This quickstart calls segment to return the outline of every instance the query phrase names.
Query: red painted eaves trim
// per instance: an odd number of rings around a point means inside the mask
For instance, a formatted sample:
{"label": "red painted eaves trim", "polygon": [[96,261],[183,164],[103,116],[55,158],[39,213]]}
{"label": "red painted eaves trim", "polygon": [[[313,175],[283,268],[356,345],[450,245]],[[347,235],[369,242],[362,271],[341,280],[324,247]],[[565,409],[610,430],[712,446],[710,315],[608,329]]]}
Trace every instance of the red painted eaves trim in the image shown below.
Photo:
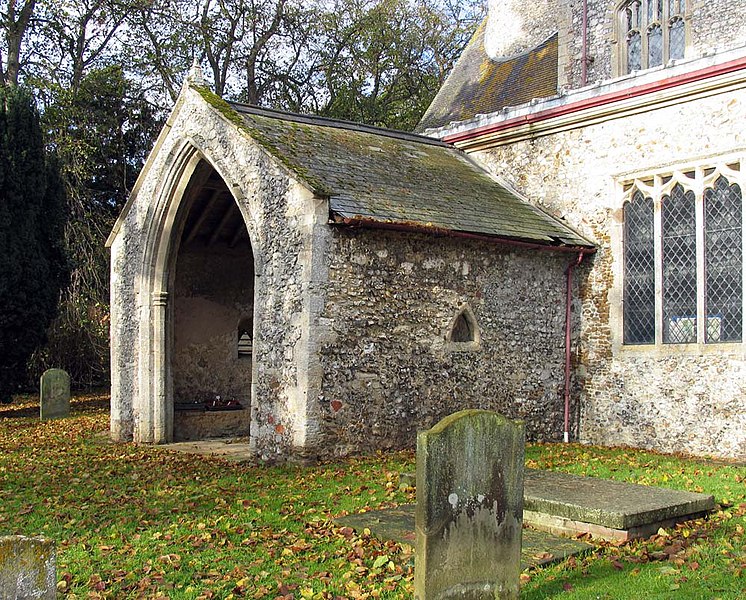
{"label": "red painted eaves trim", "polygon": [[560,106],[517,117],[498,123],[483,126],[442,138],[444,142],[453,143],[463,142],[485,135],[509,129],[516,126],[534,123],[632,98],[641,96],[734,72],[739,70],[746,69],[746,56],[731,61],[650,83],[632,87]]}

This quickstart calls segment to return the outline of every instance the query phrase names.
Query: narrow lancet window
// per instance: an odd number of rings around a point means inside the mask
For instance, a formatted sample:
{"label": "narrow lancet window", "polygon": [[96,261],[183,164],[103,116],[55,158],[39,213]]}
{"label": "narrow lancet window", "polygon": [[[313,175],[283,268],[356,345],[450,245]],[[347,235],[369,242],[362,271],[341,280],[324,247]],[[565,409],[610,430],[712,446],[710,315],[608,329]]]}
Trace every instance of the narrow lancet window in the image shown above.
{"label": "narrow lancet window", "polygon": [[681,185],[676,185],[669,195],[662,196],[663,289],[663,343],[695,343],[697,339],[697,284],[696,219],[695,198],[694,191],[685,191]]}
{"label": "narrow lancet window", "polygon": [[474,341],[474,333],[472,325],[462,312],[457,318],[451,333],[451,342],[470,342]]}
{"label": "narrow lancet window", "polygon": [[669,59],[680,59],[684,58],[685,46],[685,34],[684,21],[679,16],[671,20],[669,28]]}
{"label": "narrow lancet window", "polygon": [[470,308],[466,305],[459,313],[452,322],[447,338],[451,345],[452,349],[478,349],[480,338],[478,325],[475,317]]}
{"label": "narrow lancet window", "polygon": [[652,198],[645,198],[641,192],[636,191],[632,200],[624,205],[624,342],[628,344],[653,344],[655,340],[655,268],[654,245],[654,207]]}
{"label": "narrow lancet window", "polygon": [[707,320],[705,334],[707,343],[720,342],[738,342],[742,341],[743,319],[743,283],[742,232],[742,194],[740,186],[735,184],[731,185],[724,177],[718,177],[713,187],[706,189],[704,195],[705,239],[705,299]]}
{"label": "narrow lancet window", "polygon": [[238,328],[237,353],[239,357],[251,357],[253,354],[253,328],[250,320],[243,320]]}
{"label": "narrow lancet window", "polygon": [[651,68],[656,66],[660,66],[663,62],[663,45],[662,30],[660,26],[656,24],[648,30],[648,67]]}

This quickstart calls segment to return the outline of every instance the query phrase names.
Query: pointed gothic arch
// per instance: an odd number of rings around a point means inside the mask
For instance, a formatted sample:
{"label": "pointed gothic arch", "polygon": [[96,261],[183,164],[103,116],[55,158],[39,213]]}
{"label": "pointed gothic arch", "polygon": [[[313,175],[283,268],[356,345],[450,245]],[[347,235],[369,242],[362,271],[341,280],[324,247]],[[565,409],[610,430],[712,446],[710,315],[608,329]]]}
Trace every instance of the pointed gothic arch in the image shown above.
{"label": "pointed gothic arch", "polygon": [[[235,189],[223,175],[219,165],[202,151],[190,139],[179,148],[162,180],[156,202],[151,203],[145,223],[149,224],[140,272],[140,297],[144,299],[140,312],[140,348],[147,350],[140,357],[137,376],[141,393],[136,396],[133,411],[135,415],[133,438],[137,442],[166,443],[174,440],[174,421],[175,405],[206,403],[205,391],[185,403],[178,379],[184,379],[184,366],[176,363],[179,332],[175,331],[175,321],[178,315],[177,270],[181,250],[200,236],[205,244],[227,243],[234,246],[242,237],[248,248],[244,263],[249,264],[252,295],[257,271],[251,217],[235,195]],[[243,362],[243,369],[249,369],[248,388],[241,399],[248,418],[254,378],[254,367]],[[231,323],[231,352],[235,354],[235,336],[239,323],[255,315],[233,315],[235,323]],[[219,203],[212,202],[219,191],[222,196]],[[213,395],[223,397],[216,388]],[[202,213],[194,214],[199,205]],[[205,276],[205,284],[209,286],[209,278]],[[176,438],[186,439],[177,432]],[[244,430],[248,434],[248,421]]]}
{"label": "pointed gothic arch", "polygon": [[456,351],[471,351],[481,349],[481,342],[480,329],[475,314],[469,305],[465,304],[459,310],[450,322],[446,339],[451,350]]}

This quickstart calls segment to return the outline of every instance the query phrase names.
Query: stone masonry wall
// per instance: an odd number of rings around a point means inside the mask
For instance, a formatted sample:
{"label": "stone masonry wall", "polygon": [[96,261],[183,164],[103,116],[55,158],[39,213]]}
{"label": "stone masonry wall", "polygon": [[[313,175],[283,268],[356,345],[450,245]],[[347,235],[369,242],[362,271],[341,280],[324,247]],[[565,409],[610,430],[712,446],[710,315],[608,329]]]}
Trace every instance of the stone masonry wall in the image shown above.
{"label": "stone masonry wall", "polygon": [[[687,40],[686,58],[693,58],[714,52],[743,46],[746,41],[746,0],[687,0],[687,10],[690,26],[690,34]],[[619,75],[614,65],[619,51],[624,52],[623,46],[617,43],[617,12],[622,0],[587,0],[588,49],[587,84],[593,84]],[[564,72],[560,72],[560,81],[564,81],[570,89],[581,87],[583,0],[555,0],[561,5],[557,7],[557,26],[560,31],[560,47],[564,46],[569,57],[564,66]],[[531,16],[533,9],[527,8],[527,15]],[[537,23],[544,24],[540,18]]]}
{"label": "stone masonry wall", "polygon": [[485,38],[485,50],[491,58],[496,59],[507,58],[531,49],[543,41],[557,30],[556,15],[556,0],[536,0],[529,2],[521,0],[489,0],[489,15]]}
{"label": "stone masonry wall", "polygon": [[[171,198],[171,187],[177,182],[169,182],[174,164],[187,141],[198,149],[223,177],[244,215],[254,250],[256,275],[255,300],[254,371],[252,413],[252,438],[257,455],[268,458],[286,453],[307,438],[304,382],[299,379],[307,361],[307,345],[302,332],[308,319],[308,275],[311,252],[311,232],[317,219],[317,209],[323,211],[306,189],[302,187],[255,144],[248,143],[244,134],[206,103],[196,90],[189,89],[184,92],[138,191],[112,245],[112,434],[114,438],[146,441],[152,417],[148,404],[159,400],[148,397],[146,377],[153,376],[140,373],[140,365],[149,351],[148,340],[152,339],[150,284],[153,256],[146,256],[147,243]],[[173,270],[172,256],[166,269]]]}
{"label": "stone masonry wall", "polygon": [[[465,408],[493,409],[509,417],[525,419],[530,440],[560,440],[563,433],[565,285],[564,270],[573,256],[559,253],[514,249],[467,240],[379,230],[333,229],[326,240],[330,264],[325,304],[319,320],[319,351],[323,379],[320,400],[327,445],[340,454],[380,448],[413,447],[417,430],[430,427],[449,414]],[[466,303],[472,308],[481,332],[481,349],[474,351],[457,351],[445,341],[455,317]]]}
{"label": "stone masonry wall", "polygon": [[743,344],[719,344],[704,348],[624,347],[621,343],[621,285],[615,274],[621,273],[621,252],[612,255],[612,247],[621,248],[621,193],[618,184],[630,173],[698,162],[716,161],[720,155],[743,152],[746,147],[746,106],[743,89],[576,129],[493,148],[476,155],[493,171],[508,179],[530,199],[561,218],[600,246],[583,281],[580,352],[575,370],[583,382],[580,437],[582,441],[611,445],[617,444],[704,455],[712,454],[742,459],[746,457],[746,376]]}

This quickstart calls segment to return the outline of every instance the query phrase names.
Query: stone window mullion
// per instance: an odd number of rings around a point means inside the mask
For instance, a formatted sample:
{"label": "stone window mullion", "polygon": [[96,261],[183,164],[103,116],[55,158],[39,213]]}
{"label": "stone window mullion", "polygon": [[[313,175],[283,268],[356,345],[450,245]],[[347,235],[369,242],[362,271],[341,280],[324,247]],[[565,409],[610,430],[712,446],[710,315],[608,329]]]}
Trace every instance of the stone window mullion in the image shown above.
{"label": "stone window mullion", "polygon": [[619,5],[616,21],[617,26],[615,43],[625,51],[618,50],[617,64],[621,74],[630,73],[636,70],[644,70],[667,64],[673,58],[680,59],[684,57],[686,48],[689,42],[691,25],[687,2],[677,3],[670,0],[630,0]]}
{"label": "stone window mullion", "polygon": [[746,335],[746,212],[743,199],[746,182],[741,168],[746,158],[713,166],[702,163],[685,170],[681,169],[635,179],[626,184],[623,211],[623,344],[628,345],[688,345],[702,347],[717,343],[744,343]]}
{"label": "stone window mullion", "polygon": [[704,214],[704,169],[700,167],[695,170],[695,182],[693,188],[695,195],[696,243],[697,267],[697,343],[701,344],[705,343],[706,338],[707,318],[705,306],[705,282],[706,278],[705,267],[705,237]]}

